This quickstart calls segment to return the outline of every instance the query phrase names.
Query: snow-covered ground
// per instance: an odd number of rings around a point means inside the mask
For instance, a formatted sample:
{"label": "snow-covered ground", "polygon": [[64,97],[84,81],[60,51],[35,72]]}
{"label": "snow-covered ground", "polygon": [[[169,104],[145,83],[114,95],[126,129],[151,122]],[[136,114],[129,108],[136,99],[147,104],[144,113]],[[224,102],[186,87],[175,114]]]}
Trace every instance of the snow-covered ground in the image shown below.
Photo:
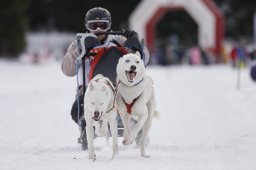
{"label": "snow-covered ground", "polygon": [[176,67],[148,67],[147,70],[154,80],[158,105],[157,107],[161,115],[159,119],[154,119],[150,135],[150,142],[147,148],[150,158],[141,158],[139,150],[135,145],[125,146],[121,145],[122,138],[119,138],[119,154],[114,160],[110,160],[111,156],[111,146],[105,142],[105,138],[99,138],[95,140],[97,160],[93,162],[89,160],[87,151],[82,151],[77,141],[79,134],[78,126],[72,121],[69,112],[75,96],[76,79],[63,76],[60,68],[60,64],[56,63],[37,65],[30,65],[0,60],[0,170],[79,170],[92,169],[117,170],[121,169],[130,170],[151,170],[155,169],[160,170],[256,170],[256,83],[251,82],[247,69],[242,70],[240,91],[236,89],[237,72],[227,65],[205,67],[201,66],[193,67],[186,66]]}

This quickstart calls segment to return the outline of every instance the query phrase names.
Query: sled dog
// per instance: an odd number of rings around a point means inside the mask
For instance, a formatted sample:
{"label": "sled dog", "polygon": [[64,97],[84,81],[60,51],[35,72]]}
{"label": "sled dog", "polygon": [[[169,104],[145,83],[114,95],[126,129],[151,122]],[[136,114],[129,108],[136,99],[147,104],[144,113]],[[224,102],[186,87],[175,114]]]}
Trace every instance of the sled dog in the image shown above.
{"label": "sled dog", "polygon": [[84,116],[87,124],[86,127],[86,132],[88,143],[89,159],[96,160],[96,157],[94,147],[94,126],[95,128],[95,133],[99,136],[108,136],[108,124],[109,124],[111,132],[113,142],[111,143],[113,144],[112,149],[113,149],[112,158],[113,159],[118,151],[117,123],[116,119],[117,117],[117,113],[114,87],[111,81],[106,77],[98,73],[89,83],[85,95],[84,101],[85,105],[84,110]]}
{"label": "sled dog", "polygon": [[[145,149],[146,142],[151,125],[153,116],[157,116],[158,112],[155,111],[156,106],[155,95],[154,97],[153,81],[146,73],[144,64],[139,52],[134,53],[136,54],[131,53],[127,54],[120,58],[117,67],[117,97],[116,95],[118,110],[125,128],[123,144],[128,145],[132,144],[138,133],[142,128],[142,135],[140,143],[140,152],[142,157],[150,157],[146,154]],[[137,123],[132,127],[130,125],[130,120],[135,117],[137,119]]]}

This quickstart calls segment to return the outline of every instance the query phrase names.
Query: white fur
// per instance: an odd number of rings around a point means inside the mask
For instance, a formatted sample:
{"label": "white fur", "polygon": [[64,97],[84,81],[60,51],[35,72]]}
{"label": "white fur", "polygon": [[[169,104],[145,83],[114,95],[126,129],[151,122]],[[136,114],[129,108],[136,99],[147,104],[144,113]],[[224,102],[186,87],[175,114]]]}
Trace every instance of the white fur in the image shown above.
{"label": "white fur", "polygon": [[[146,138],[147,140],[149,129],[150,129],[153,117],[157,113],[155,109],[156,107],[156,103],[154,93],[153,84],[153,80],[146,74],[144,65],[139,52],[134,53],[136,54],[130,54],[132,53],[127,54],[120,58],[117,67],[117,104],[119,113],[121,116],[124,125],[125,131],[123,143],[125,145],[130,145],[135,139],[138,133],[142,128],[143,132],[140,144],[140,151],[142,157],[150,157],[146,154],[145,150]],[[137,73],[133,80],[128,80],[126,73],[126,71],[130,71],[134,65]],[[127,103],[132,103],[133,99],[138,98],[136,97],[140,96],[137,101],[133,105],[131,110],[131,114],[128,114],[126,106],[123,100]],[[137,117],[137,122],[135,126],[131,128],[129,124],[132,117]]]}
{"label": "white fur", "polygon": [[[112,90],[114,87],[109,79],[99,74],[92,79],[89,83],[85,95],[85,105],[84,109],[85,111],[84,116],[87,124],[86,127],[86,132],[88,143],[89,159],[95,160],[96,158],[93,140],[94,140],[94,136],[93,125],[95,128],[96,134],[100,136],[107,136],[108,132],[108,123],[109,123],[112,136],[113,143],[112,150],[113,148],[112,160],[118,152],[117,125],[116,116],[117,118],[117,113],[116,104],[114,99],[115,95],[114,91]],[[96,116],[96,121],[94,118],[97,112],[100,113],[98,117]],[[102,123],[98,122],[101,121]]]}

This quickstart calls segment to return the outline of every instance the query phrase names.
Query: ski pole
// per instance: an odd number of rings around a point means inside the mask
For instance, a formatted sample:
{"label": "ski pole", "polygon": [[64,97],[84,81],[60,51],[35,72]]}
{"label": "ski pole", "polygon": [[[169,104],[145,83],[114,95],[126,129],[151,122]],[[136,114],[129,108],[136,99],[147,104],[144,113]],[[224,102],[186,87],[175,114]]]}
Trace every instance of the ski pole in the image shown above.
{"label": "ski pole", "polygon": [[241,77],[242,63],[241,59],[238,59],[238,66],[237,79],[237,90],[240,90],[241,82]]}

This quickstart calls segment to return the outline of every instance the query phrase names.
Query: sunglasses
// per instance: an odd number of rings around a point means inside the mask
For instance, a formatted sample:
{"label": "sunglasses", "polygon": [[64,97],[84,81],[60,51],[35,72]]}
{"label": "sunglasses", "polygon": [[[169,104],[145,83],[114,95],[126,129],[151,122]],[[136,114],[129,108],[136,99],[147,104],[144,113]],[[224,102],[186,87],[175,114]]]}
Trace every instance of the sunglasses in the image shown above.
{"label": "sunglasses", "polygon": [[88,21],[86,26],[89,31],[97,31],[95,30],[100,29],[100,31],[108,31],[106,30],[110,29],[110,25],[109,21],[103,20],[96,20],[92,21]]}

